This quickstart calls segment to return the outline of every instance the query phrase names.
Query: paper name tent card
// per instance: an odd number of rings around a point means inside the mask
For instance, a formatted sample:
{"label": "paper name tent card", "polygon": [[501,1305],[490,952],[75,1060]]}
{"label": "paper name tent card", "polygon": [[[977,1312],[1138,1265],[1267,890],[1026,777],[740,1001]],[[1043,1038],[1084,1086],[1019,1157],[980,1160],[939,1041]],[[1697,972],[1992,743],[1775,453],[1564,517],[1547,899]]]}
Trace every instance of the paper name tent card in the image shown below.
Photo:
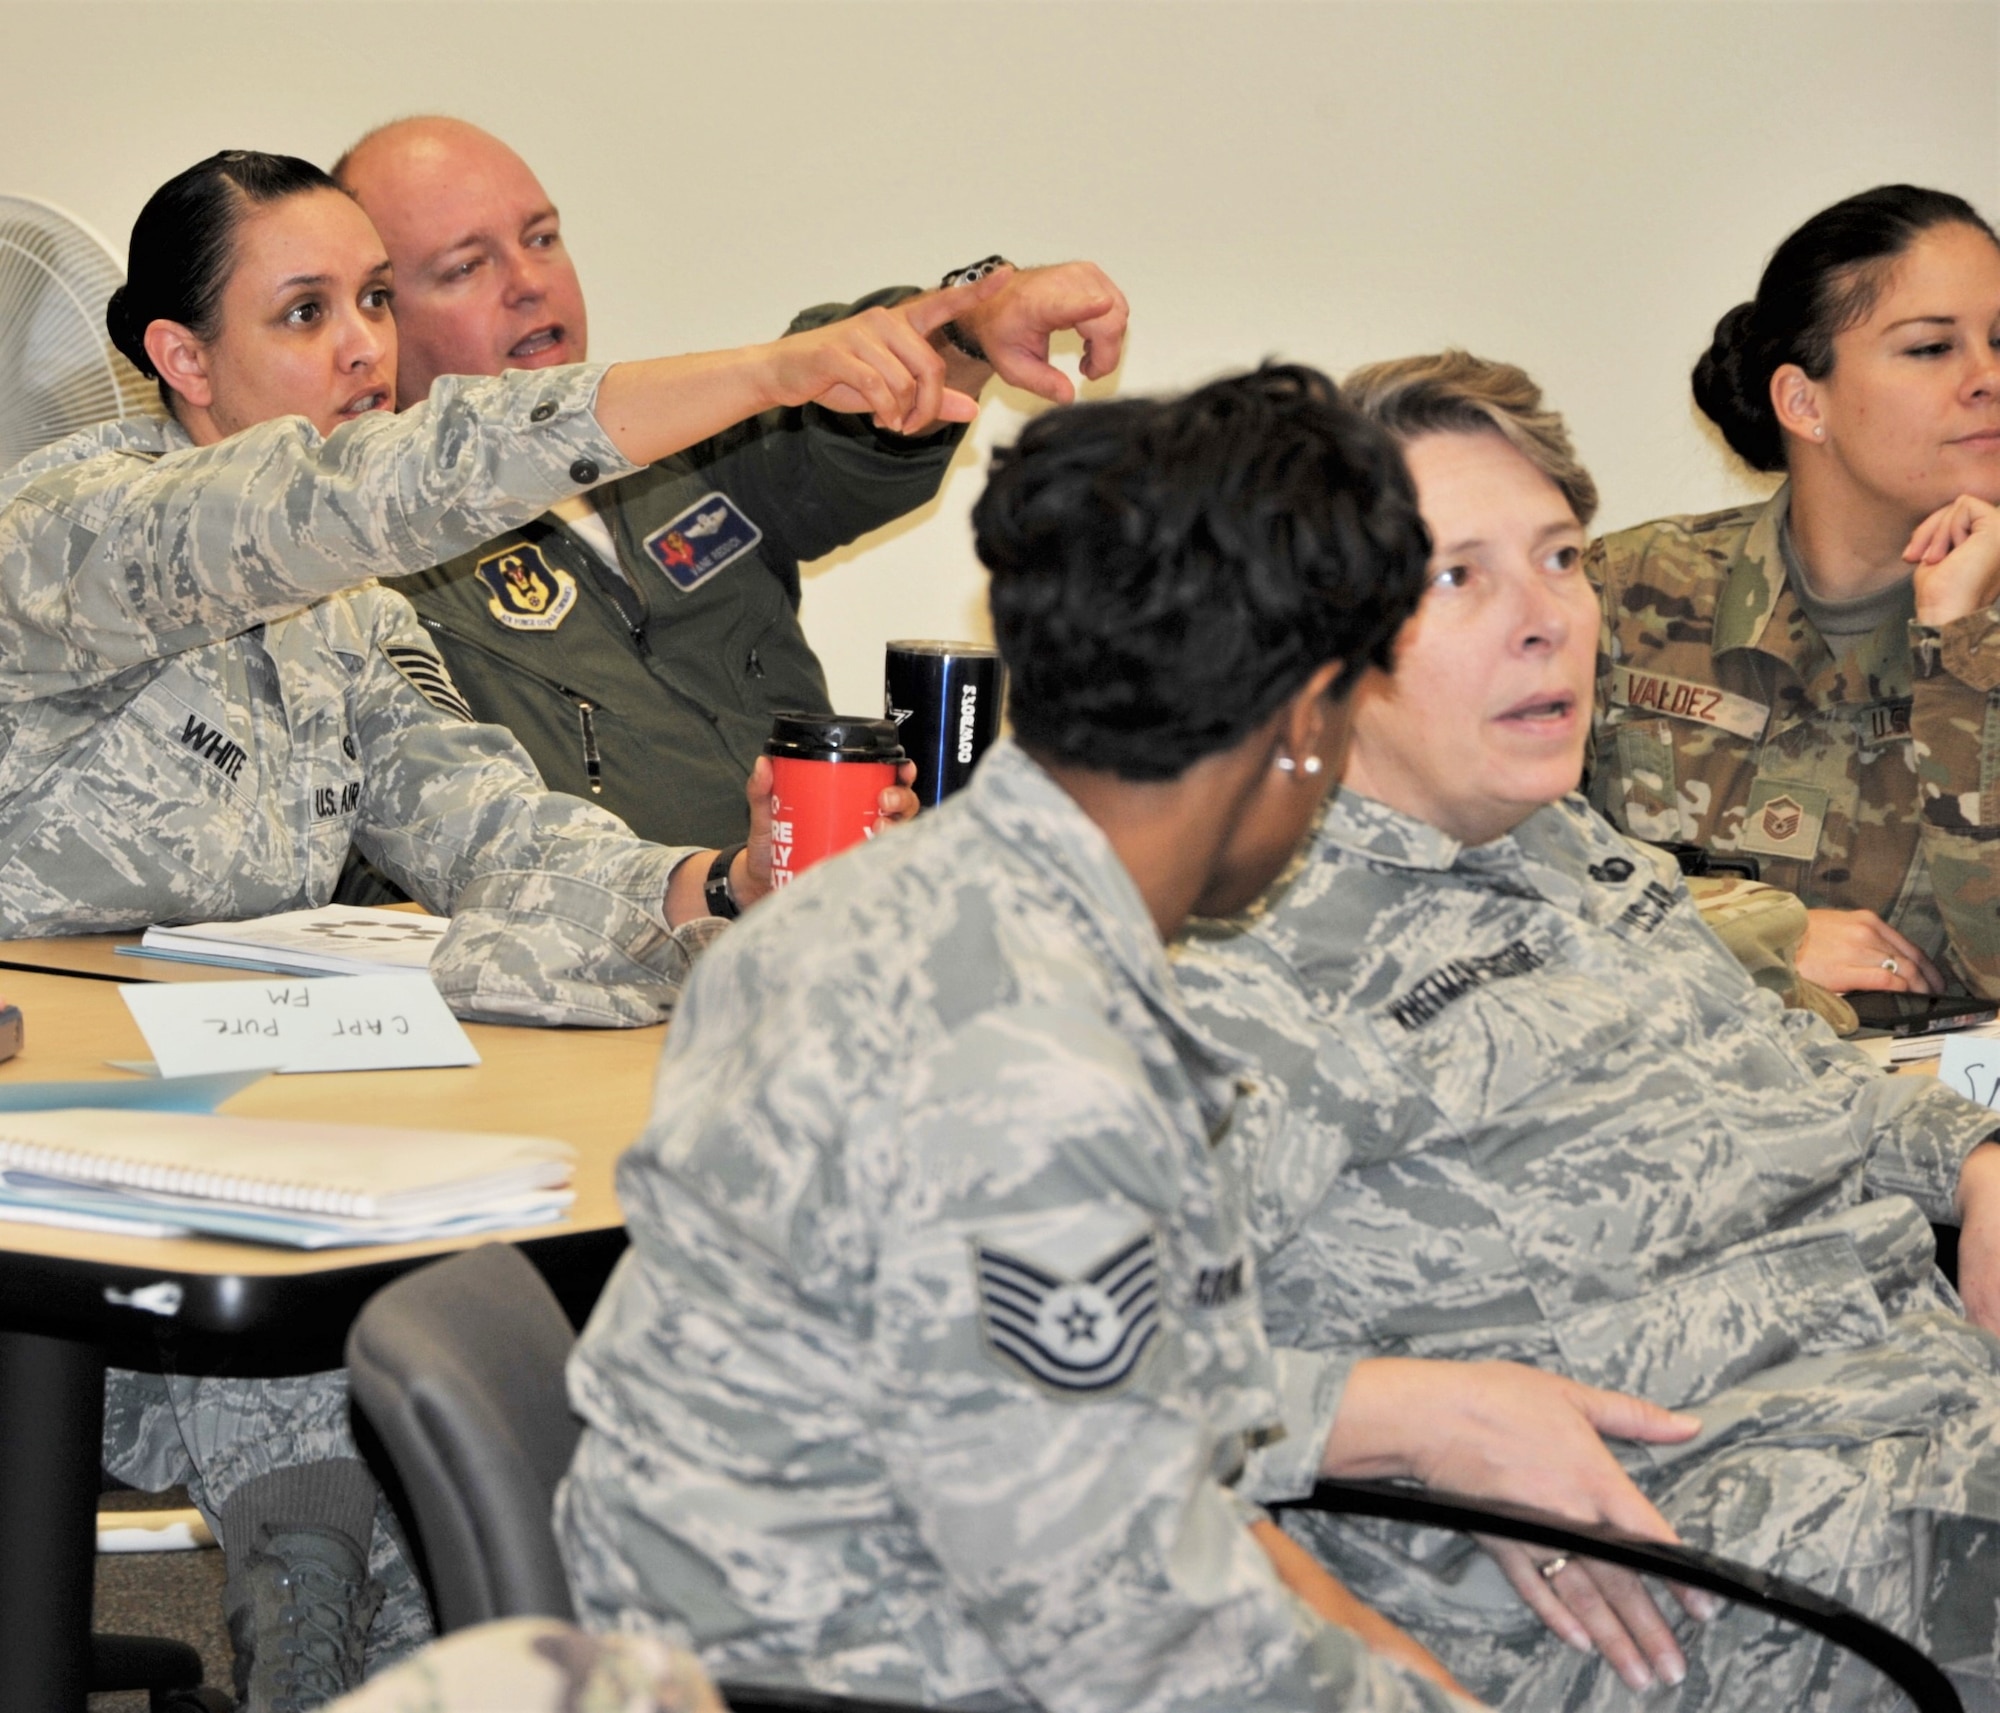
{"label": "paper name tent card", "polygon": [[217,922],[147,929],[137,950],[145,955],[304,974],[370,974],[393,970],[423,970],[450,923],[447,918],[398,909],[332,905],[237,922]]}
{"label": "paper name tent card", "polygon": [[[68,1190],[97,1217],[125,1207],[128,1216],[290,1243],[292,1225],[332,1232],[343,1241],[400,1241],[482,1226],[488,1213],[510,1224],[537,1223],[569,1204],[574,1152],[562,1142],[539,1137],[272,1120],[213,1114],[79,1109],[0,1114],[0,1218],[11,1212],[8,1203],[63,1205]],[[228,1216],[220,1225],[194,1217],[206,1208]]]}

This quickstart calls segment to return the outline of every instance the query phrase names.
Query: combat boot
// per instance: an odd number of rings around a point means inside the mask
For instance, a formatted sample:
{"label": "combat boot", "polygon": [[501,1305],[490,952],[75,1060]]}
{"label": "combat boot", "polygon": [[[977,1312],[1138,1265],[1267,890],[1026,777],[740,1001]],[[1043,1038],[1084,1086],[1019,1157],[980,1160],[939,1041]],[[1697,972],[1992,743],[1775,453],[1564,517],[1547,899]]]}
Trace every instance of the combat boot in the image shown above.
{"label": "combat boot", "polygon": [[361,1683],[365,1637],[383,1596],[381,1585],[367,1578],[364,1554],[344,1532],[324,1527],[261,1532],[256,1546],[227,1578],[224,1601],[234,1654],[234,1675],[240,1713],[307,1713]]}

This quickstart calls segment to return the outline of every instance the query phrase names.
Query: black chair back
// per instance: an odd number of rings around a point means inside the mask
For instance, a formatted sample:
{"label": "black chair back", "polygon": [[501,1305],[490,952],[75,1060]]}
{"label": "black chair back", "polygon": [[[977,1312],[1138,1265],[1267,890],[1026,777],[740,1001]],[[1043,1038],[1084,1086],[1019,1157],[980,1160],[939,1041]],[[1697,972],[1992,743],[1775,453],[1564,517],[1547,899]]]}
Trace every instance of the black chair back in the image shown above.
{"label": "black chair back", "polygon": [[[569,1321],[538,1270],[518,1249],[495,1242],[397,1278],[371,1298],[351,1329],[346,1348],[353,1398],[375,1430],[405,1490],[428,1563],[432,1600],[443,1633],[515,1616],[575,1617],[551,1524],[555,1489],[572,1457],[581,1426],[568,1409],[563,1370],[575,1340]],[[718,1686],[732,1713],[913,1713],[909,1703],[889,1704],[807,1690],[722,1683]]]}
{"label": "black chair back", "polygon": [[531,1262],[511,1245],[489,1244],[398,1278],[370,1300],[350,1331],[346,1352],[353,1394],[398,1470],[424,1547],[436,1616],[443,1633],[510,1616],[575,1616],[550,1522],[555,1487],[569,1464],[580,1429],[568,1408],[562,1373],[575,1336],[558,1302]]}

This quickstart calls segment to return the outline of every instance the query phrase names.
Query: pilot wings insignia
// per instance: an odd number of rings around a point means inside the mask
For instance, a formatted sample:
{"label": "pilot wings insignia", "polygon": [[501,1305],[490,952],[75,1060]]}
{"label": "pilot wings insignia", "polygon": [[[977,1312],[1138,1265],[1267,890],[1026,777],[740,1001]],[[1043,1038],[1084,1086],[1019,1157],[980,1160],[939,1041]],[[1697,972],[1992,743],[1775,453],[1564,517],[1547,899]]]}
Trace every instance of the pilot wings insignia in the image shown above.
{"label": "pilot wings insignia", "polygon": [[1063,1279],[1018,1256],[976,1240],[974,1247],[984,1336],[991,1347],[1042,1384],[1061,1391],[1095,1393],[1118,1387],[1132,1375],[1159,1331],[1159,1272],[1154,1238],[1149,1232],[1126,1244],[1081,1279]]}

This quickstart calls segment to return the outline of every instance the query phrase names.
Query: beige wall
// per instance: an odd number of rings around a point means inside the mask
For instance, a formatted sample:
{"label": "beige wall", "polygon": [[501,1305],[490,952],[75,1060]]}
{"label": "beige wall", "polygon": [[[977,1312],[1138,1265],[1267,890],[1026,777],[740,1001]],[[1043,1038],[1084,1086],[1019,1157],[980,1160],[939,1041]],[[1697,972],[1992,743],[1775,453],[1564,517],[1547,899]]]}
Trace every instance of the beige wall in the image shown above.
{"label": "beige wall", "polygon": [[[939,272],[997,248],[1023,261],[1089,254],[1124,283],[1136,308],[1124,388],[1170,388],[1272,352],[1334,367],[1454,341],[1526,364],[1567,412],[1604,489],[1607,524],[1721,503],[1750,490],[1692,418],[1684,376],[1716,316],[1749,291],[1766,252],[1797,219],[1844,192],[1894,177],[1944,185],[2000,210],[2000,8],[1991,3],[1751,4],[1716,0],[1335,4],[957,0],[675,3],[206,3],[0,3],[0,187],[59,201],[117,239],[156,182],[217,146],[256,146],[328,160],[362,127],[406,110],[446,109],[489,125],[528,155],[563,208],[592,303],[596,356],[739,342],[775,331],[797,305]],[[842,706],[878,705],[880,642],[893,635],[970,635],[984,624],[964,516],[978,488],[975,444],[933,510],[814,569],[805,612]],[[1012,434],[1019,400],[995,396],[978,438]]]}

